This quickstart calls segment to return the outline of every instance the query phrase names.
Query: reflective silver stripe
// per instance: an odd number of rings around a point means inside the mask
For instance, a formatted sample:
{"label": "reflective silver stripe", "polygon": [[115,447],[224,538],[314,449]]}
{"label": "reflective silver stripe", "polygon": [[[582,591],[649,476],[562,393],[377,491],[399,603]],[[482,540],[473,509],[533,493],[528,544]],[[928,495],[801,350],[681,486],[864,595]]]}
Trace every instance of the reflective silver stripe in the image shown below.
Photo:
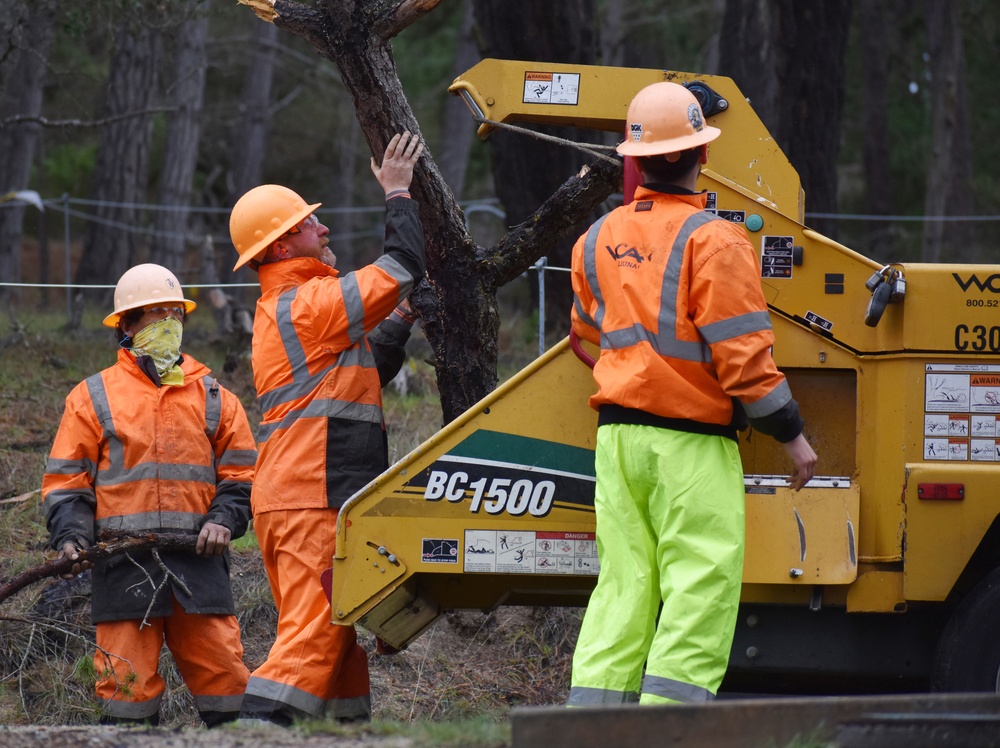
{"label": "reflective silver stripe", "polygon": [[348,322],[347,332],[349,341],[352,345],[360,341],[365,334],[364,323],[364,306],[362,297],[355,273],[349,273],[342,278],[340,286],[343,301]]}
{"label": "reflective silver stripe", "polygon": [[106,470],[99,470],[96,481],[99,486],[119,485],[125,483],[146,480],[170,480],[196,482],[215,485],[216,479],[216,471],[214,466],[209,466],[180,463],[161,463],[149,462],[140,464],[128,469],[122,469],[117,466],[113,466]]}
{"label": "reflective silver stripe", "polygon": [[408,296],[414,284],[414,278],[400,262],[390,255],[384,254],[377,259],[373,264],[377,266],[384,271],[394,279],[400,287],[400,291],[398,297],[400,301]]}
{"label": "reflective silver stripe", "polygon": [[711,360],[710,348],[702,341],[679,341],[676,336],[679,279],[685,254],[684,250],[692,233],[700,227],[713,220],[723,220],[712,214],[698,211],[687,218],[674,240],[664,272],[656,334],[638,324],[615,330],[604,330],[605,303],[600,291],[596,267],[596,254],[599,230],[604,217],[594,224],[588,232],[584,246],[584,262],[585,274],[594,296],[598,303],[594,321],[601,331],[601,349],[621,349],[646,341],[659,355],[703,363]]}
{"label": "reflective silver stripe", "polygon": [[246,688],[246,695],[255,696],[288,705],[313,716],[319,716],[324,710],[326,703],[323,699],[291,686],[251,675]]}
{"label": "reflective silver stripe", "polygon": [[299,377],[293,370],[293,382],[277,388],[258,397],[261,412],[266,414],[269,410],[280,404],[296,400],[306,396],[318,386],[330,371],[337,367],[337,362],[309,376],[307,371],[305,376]]}
{"label": "reflective silver stripe", "polygon": [[214,465],[209,466],[178,463],[142,463],[127,469],[124,466],[124,447],[117,434],[111,414],[105,386],[99,373],[85,379],[95,412],[102,425],[108,445],[108,468],[96,470],[94,481],[99,486],[117,485],[130,482],[155,479],[199,482],[215,485],[216,473]]}
{"label": "reflective silver stripe", "polygon": [[199,712],[239,712],[241,707],[243,696],[243,692],[236,695],[226,696],[216,696],[194,695],[194,699],[196,707]]}
{"label": "reflective silver stripe", "polygon": [[789,386],[787,380],[782,382],[764,397],[753,403],[748,403],[741,401],[749,418],[758,418],[768,416],[781,408],[789,402],[792,398],[792,394]]}
{"label": "reflective silver stripe", "polygon": [[274,431],[287,428],[301,418],[323,417],[328,418],[336,417],[371,423],[381,423],[383,419],[382,411],[379,406],[331,399],[313,401],[306,408],[292,411],[285,415],[279,422],[273,423],[261,424],[258,431],[258,443],[262,443],[267,440]]}
{"label": "reflective silver stripe", "polygon": [[376,365],[373,353],[364,343],[358,343],[340,353],[334,363],[314,375],[296,376],[293,372],[293,382],[274,389],[258,398],[262,413],[266,414],[271,409],[281,404],[303,398],[315,390],[326,376],[334,369],[352,366],[358,366],[375,369]]}
{"label": "reflective silver stripe", "polygon": [[610,331],[602,335],[602,348],[619,349],[628,347],[643,342],[648,342],[656,351],[658,348],[658,342],[654,334],[637,323],[631,327]]}
{"label": "reflective silver stripe", "polygon": [[698,362],[707,362],[711,360],[711,354],[707,345],[700,341],[681,341],[676,339],[677,315],[677,302],[680,276],[687,242],[694,231],[713,220],[723,220],[712,214],[699,211],[686,219],[674,240],[664,274],[658,321],[659,334],[654,348],[660,355]]}
{"label": "reflective silver stripe", "polygon": [[642,692],[656,696],[686,703],[700,703],[714,700],[716,696],[705,688],[662,677],[646,674],[643,679]]}
{"label": "reflective silver stripe", "polygon": [[87,499],[90,504],[96,506],[96,495],[92,487],[87,486],[74,489],[63,489],[50,491],[46,496],[43,502],[43,508],[46,514],[51,513],[52,508],[64,501],[81,497]]}
{"label": "reflective silver stripe", "polygon": [[370,719],[372,714],[371,705],[371,699],[370,695],[364,695],[359,697],[332,699],[327,702],[326,709],[326,715],[338,719]]}
{"label": "reflective silver stripe", "polygon": [[[162,694],[149,700],[140,702],[98,698],[97,700],[103,713],[113,717],[131,719],[142,719],[153,716],[159,712]],[[121,698],[131,698],[123,694]]]}
{"label": "reflective silver stripe", "polygon": [[298,286],[279,295],[276,307],[276,320],[283,345],[293,373],[293,378],[297,378],[297,374],[301,371],[306,371],[306,355],[293,323],[291,313],[291,305],[297,294]]}
{"label": "reflective silver stripe", "polygon": [[255,466],[257,454],[255,450],[226,450],[223,454],[218,464],[221,466]]}
{"label": "reflective silver stripe", "polygon": [[132,514],[108,517],[95,521],[95,529],[99,532],[103,530],[117,530],[136,531],[162,529],[192,532],[198,532],[205,518],[205,514],[184,512],[144,512]]}
{"label": "reflective silver stripe", "polygon": [[699,332],[710,345],[722,341],[757,332],[771,330],[770,314],[766,311],[758,311],[744,314],[700,327]]}
{"label": "reflective silver stripe", "polygon": [[220,388],[218,380],[206,374],[203,378],[203,380],[206,391],[206,425],[205,430],[209,438],[213,438],[217,432],[221,419],[221,403]]}
{"label": "reflective silver stripe", "polygon": [[124,467],[124,448],[116,432],[112,417],[105,387],[100,373],[90,376],[85,380],[96,415],[104,430],[104,434],[108,444],[108,454],[109,466],[112,470],[117,466]]}
{"label": "reflective silver stripe", "polygon": [[605,310],[605,304],[598,280],[596,265],[596,245],[600,230],[609,214],[605,214],[596,221],[588,231],[584,245],[584,274],[596,303],[595,315],[592,319],[594,326],[598,329],[602,329]]}
{"label": "reflective silver stripe", "polygon": [[578,317],[581,321],[596,329],[599,329],[595,321],[590,316],[583,307],[581,302],[578,296],[574,295],[574,307]]}
{"label": "reflective silver stripe", "polygon": [[56,475],[73,475],[81,473],[86,473],[93,478],[96,474],[97,468],[95,463],[91,460],[82,458],[77,460],[60,459],[48,457],[44,473]]}
{"label": "reflective silver stripe", "polygon": [[[314,374],[310,374],[306,362],[306,354],[292,320],[291,305],[298,288],[280,294],[276,310],[276,315],[279,332],[292,372],[292,382],[270,391],[258,397],[262,413],[266,413],[278,405],[303,398],[316,389],[333,368],[352,366],[375,367],[374,357],[368,347],[354,340],[355,325],[361,324],[361,333],[358,340],[363,337],[364,311],[354,275],[350,274],[340,283],[350,326],[349,337],[354,345],[339,354],[335,362]],[[346,286],[347,278],[352,279]]]}
{"label": "reflective silver stripe", "polygon": [[570,690],[567,705],[577,707],[599,705],[633,703],[639,701],[639,694],[635,692],[573,686]]}
{"label": "reflective silver stripe", "polygon": [[341,368],[353,366],[359,366],[367,368],[375,368],[376,365],[374,355],[369,346],[359,343],[341,352],[338,357],[334,367]]}

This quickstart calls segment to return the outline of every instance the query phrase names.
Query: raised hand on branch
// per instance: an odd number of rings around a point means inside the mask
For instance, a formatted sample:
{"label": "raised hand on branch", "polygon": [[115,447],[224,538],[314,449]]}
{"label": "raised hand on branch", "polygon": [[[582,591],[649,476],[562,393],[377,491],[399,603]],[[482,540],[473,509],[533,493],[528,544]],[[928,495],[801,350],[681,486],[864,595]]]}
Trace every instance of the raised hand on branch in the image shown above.
{"label": "raised hand on branch", "polygon": [[395,190],[408,190],[412,181],[414,167],[423,151],[424,146],[419,137],[412,135],[408,130],[403,133],[394,135],[386,147],[380,167],[372,156],[371,163],[372,170],[387,196]]}

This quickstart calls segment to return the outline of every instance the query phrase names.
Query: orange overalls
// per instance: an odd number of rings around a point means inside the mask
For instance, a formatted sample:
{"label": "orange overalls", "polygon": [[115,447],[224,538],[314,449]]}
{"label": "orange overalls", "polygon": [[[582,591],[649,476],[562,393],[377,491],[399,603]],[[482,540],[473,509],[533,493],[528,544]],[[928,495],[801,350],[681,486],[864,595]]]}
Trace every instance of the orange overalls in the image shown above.
{"label": "orange overalls", "polygon": [[424,271],[423,236],[416,203],[405,197],[387,201],[385,254],[374,263],[344,276],[314,258],[293,258],[259,267],[262,295],[255,314],[252,358],[255,384],[263,416],[258,435],[259,454],[253,497],[254,524],[279,616],[277,636],[266,662],[251,674],[241,712],[241,722],[261,721],[288,724],[296,718],[329,715],[342,720],[369,719],[371,711],[367,655],[357,642],[354,626],[333,625],[330,604],[320,582],[322,572],[330,567],[335,548],[337,512],[346,500],[389,465],[382,410],[379,351],[373,351],[369,335],[409,293]]}
{"label": "orange overalls", "polygon": [[[68,541],[87,548],[103,530],[154,531],[197,535],[207,520],[228,527],[235,539],[245,534],[250,516],[250,493],[256,452],[246,415],[237,397],[217,383],[207,368],[189,356],[182,357],[183,386],[156,386],[139,367],[131,353],[121,350],[117,364],[83,381],[70,393],[46,467],[42,490],[51,543],[58,550]],[[167,644],[206,724],[212,725],[236,717],[247,678],[230,583],[228,555],[205,557],[189,553],[160,551],[161,560],[184,584],[186,591],[173,582],[163,585],[165,573],[150,553],[132,554],[132,562],[121,556],[97,562],[92,570],[92,617],[96,625],[97,695],[107,718],[156,720],[164,684],[157,670],[161,647]]]}

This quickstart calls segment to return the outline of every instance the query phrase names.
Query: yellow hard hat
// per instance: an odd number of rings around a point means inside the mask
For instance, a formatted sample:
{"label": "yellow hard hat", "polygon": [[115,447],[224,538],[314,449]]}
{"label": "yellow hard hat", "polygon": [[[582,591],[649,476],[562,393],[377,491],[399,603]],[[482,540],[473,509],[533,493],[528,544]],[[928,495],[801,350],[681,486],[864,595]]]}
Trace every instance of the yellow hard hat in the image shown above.
{"label": "yellow hard hat", "polygon": [[230,219],[230,232],[232,241],[239,255],[234,271],[261,255],[269,245],[311,214],[321,203],[309,205],[297,193],[280,185],[267,184],[251,189],[238,200],[232,211]]}
{"label": "yellow hard hat", "polygon": [[704,114],[696,97],[684,86],[671,82],[658,82],[645,87],[637,93],[630,103],[627,115],[626,140],[617,147],[618,154],[629,156],[647,156],[681,152],[709,142],[717,138],[721,133],[719,129],[705,124]]}
{"label": "yellow hard hat", "polygon": [[154,304],[183,304],[186,313],[192,312],[198,304],[184,297],[182,287],[176,276],[168,269],[157,264],[147,263],[132,267],[123,274],[117,283],[114,294],[114,311],[103,320],[104,325],[112,328],[116,327],[122,315],[131,310]]}

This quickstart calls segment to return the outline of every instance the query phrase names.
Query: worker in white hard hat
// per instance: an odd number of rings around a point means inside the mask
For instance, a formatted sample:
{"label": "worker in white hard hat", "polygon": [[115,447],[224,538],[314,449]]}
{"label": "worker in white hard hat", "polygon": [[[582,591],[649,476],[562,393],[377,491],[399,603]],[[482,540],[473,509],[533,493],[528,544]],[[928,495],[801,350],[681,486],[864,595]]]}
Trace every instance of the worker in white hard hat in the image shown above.
{"label": "worker in white hard hat", "polygon": [[236,265],[256,268],[262,289],[254,319],[252,366],[262,418],[258,434],[259,454],[253,498],[254,527],[278,610],[278,634],[266,661],[251,675],[239,722],[290,725],[294,720],[328,716],[341,721],[367,720],[372,715],[368,663],[353,626],[332,625],[331,605],[320,579],[335,553],[337,515],[346,500],[389,466],[380,388],[400,370],[413,319],[404,303],[424,271],[424,240],[418,205],[408,191],[423,144],[408,132],[393,136],[379,165],[372,158],[372,169],[386,196],[384,253],[372,264],[342,275],[329,248],[328,229],[314,215],[317,208],[286,187],[268,184],[252,189],[235,203],[230,222],[231,236],[239,257]]}
{"label": "worker in white hard hat", "polygon": [[574,655],[569,705],[698,703],[714,698],[727,669],[740,595],[744,548],[744,482],[736,432],[748,424],[782,444],[792,465],[791,486],[798,491],[813,475],[817,457],[803,434],[804,425],[785,378],[770,356],[775,340],[761,287],[756,254],[743,228],[706,211],[707,193],[696,191],[696,182],[718,129],[707,124],[697,98],[683,85],[662,81],[638,91],[628,108],[626,137],[617,152],[635,158],[643,181],[631,201],[598,220],[575,244],[572,259],[572,331],[602,349],[593,371],[598,390],[589,402],[599,413],[595,460],[595,513],[600,572],[585,615]]}
{"label": "worker in white hard hat", "polygon": [[129,269],[116,284],[113,311],[103,322],[114,329],[119,342],[117,363],[81,382],[71,391],[45,469],[42,492],[51,545],[63,557],[75,561],[105,533],[166,533],[192,536],[195,553],[164,549],[76,563],[67,578],[91,567],[92,616],[96,629],[96,691],[103,723],[157,723],[165,683],[159,672],[159,654],[165,642],[204,722],[211,727],[237,718],[248,676],[228,573],[230,541],[245,534],[250,518],[250,496],[256,450],[246,414],[238,398],[219,384],[207,367],[181,351],[184,320],[197,304],[186,298],[175,274],[158,264],[142,264]]}

